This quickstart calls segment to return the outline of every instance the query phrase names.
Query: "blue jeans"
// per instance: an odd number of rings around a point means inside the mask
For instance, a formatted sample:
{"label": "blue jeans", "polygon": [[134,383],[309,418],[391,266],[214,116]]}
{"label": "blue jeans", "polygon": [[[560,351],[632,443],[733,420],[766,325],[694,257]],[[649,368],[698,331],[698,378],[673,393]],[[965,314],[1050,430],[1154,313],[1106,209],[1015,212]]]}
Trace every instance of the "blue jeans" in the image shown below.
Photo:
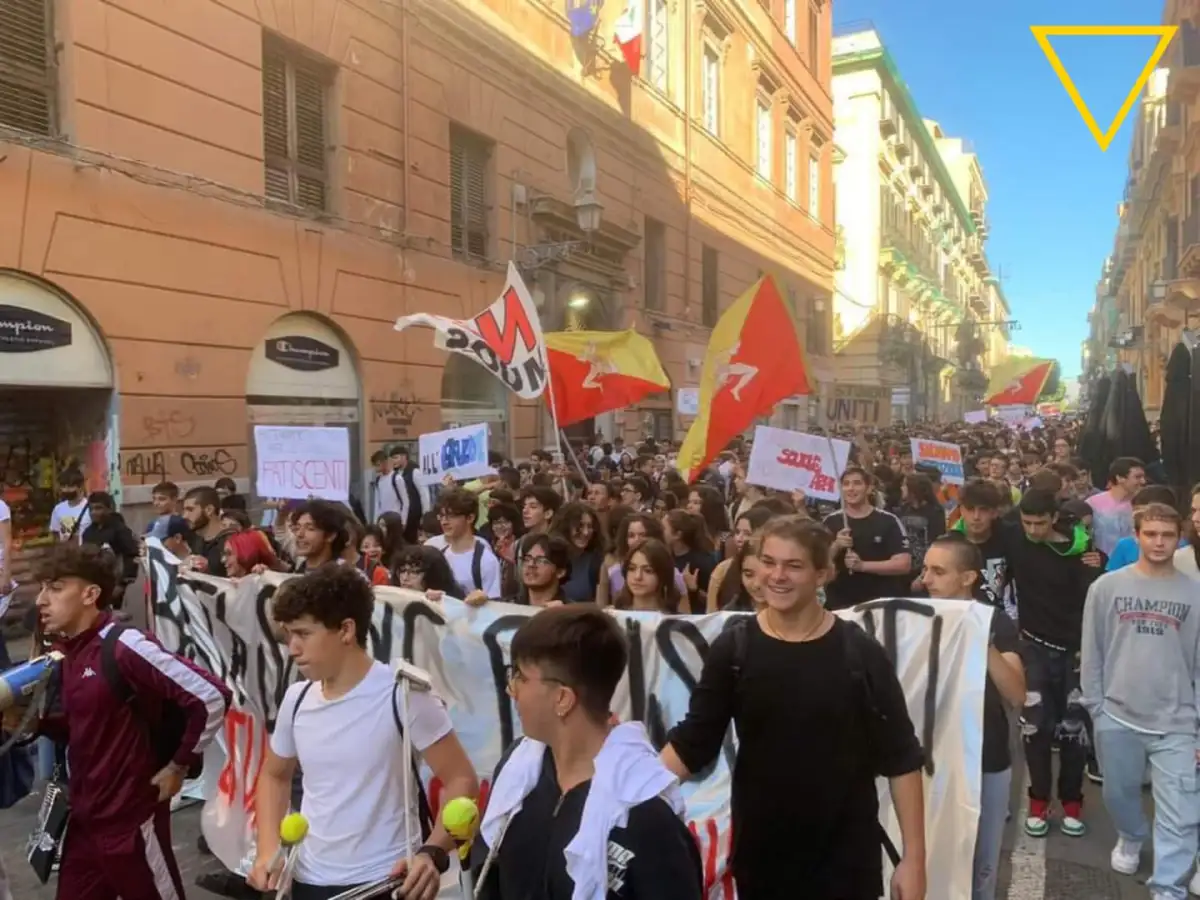
{"label": "blue jeans", "polygon": [[1004,831],[1009,809],[1012,772],[1011,768],[998,772],[985,772],[982,776],[982,783],[979,820],[974,855],[972,900],[995,900],[998,874],[998,866],[1001,855]]}
{"label": "blue jeans", "polygon": [[1186,900],[1188,878],[1200,839],[1200,791],[1197,786],[1196,736],[1189,734],[1150,735],[1135,731],[1102,714],[1094,721],[1099,760],[1104,774],[1103,799],[1119,835],[1127,840],[1143,843],[1150,835],[1142,800],[1142,787],[1148,758],[1150,765],[1155,814],[1153,829],[1154,867],[1146,886],[1155,900]]}

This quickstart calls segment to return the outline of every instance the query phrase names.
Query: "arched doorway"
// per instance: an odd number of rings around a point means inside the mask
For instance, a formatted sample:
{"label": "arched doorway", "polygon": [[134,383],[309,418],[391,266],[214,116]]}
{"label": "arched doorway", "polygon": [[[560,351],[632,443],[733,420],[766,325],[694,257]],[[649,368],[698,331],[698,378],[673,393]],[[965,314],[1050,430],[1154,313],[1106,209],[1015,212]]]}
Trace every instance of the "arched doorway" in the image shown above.
{"label": "arched doorway", "polygon": [[[58,476],[67,469],[77,469],[84,475],[87,491],[108,490],[120,503],[119,407],[114,389],[114,368],[107,345],[93,321],[67,293],[35,275],[0,268],[0,463],[3,480],[3,498],[11,510],[15,553],[12,575],[21,584],[29,583],[35,558],[56,540],[49,530],[52,512],[59,499]],[[22,590],[14,601],[9,615],[18,617],[33,597]],[[74,516],[61,519],[59,529],[74,528]]]}
{"label": "arched doorway", "polygon": [[[350,495],[363,499],[364,465],[361,420],[361,386],[356,357],[347,339],[327,320],[308,313],[290,313],[275,321],[254,350],[249,367],[246,392],[251,470],[257,472],[258,464],[253,427],[261,425],[342,428],[347,431],[350,454]],[[256,484],[251,483],[250,493],[260,503]]]}
{"label": "arched doorway", "polygon": [[489,426],[489,443],[492,450],[507,455],[509,444],[508,415],[509,393],[502,382],[481,366],[465,356],[451,352],[447,358],[443,373],[441,391],[441,419],[443,429],[488,422]]}

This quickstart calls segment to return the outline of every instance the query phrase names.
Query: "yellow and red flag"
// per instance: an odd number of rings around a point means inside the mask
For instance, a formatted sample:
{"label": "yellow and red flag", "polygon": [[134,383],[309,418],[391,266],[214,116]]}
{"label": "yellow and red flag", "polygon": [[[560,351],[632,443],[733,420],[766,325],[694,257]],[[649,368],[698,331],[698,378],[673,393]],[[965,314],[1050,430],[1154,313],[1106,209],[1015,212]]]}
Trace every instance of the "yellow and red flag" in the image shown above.
{"label": "yellow and red flag", "polygon": [[796,312],[780,294],[772,277],[767,274],[745,291],[721,317],[711,334],[704,361],[699,392],[699,411],[679,451],[677,467],[686,480],[693,481],[730,440],[753,424],[756,418],[770,413],[777,403],[790,396],[810,392]]}
{"label": "yellow and red flag", "polygon": [[993,369],[984,400],[985,405],[994,406],[1024,405],[1031,406],[1035,404],[1050,376],[1055,361],[1030,357],[1012,357],[1002,362]]}
{"label": "yellow and red flag", "polygon": [[651,341],[631,330],[621,332],[575,331],[548,333],[544,335],[550,372],[553,407],[559,427],[565,427],[603,413],[633,405],[648,395],[670,390],[670,382],[661,365]]}

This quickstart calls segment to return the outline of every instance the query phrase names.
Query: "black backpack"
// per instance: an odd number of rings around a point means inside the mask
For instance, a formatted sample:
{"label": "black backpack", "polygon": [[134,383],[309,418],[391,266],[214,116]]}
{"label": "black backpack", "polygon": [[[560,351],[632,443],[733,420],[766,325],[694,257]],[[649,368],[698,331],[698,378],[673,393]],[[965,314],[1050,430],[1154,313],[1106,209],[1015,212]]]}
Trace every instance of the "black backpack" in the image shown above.
{"label": "black backpack", "polygon": [[[114,622],[101,640],[101,674],[120,702],[130,705],[136,715],[146,726],[157,764],[161,768],[169,764],[178,751],[187,727],[187,717],[183,708],[168,700],[163,701],[160,715],[152,720],[139,706],[135,692],[121,674],[117,664],[115,647],[126,627]],[[218,688],[224,700],[226,713],[230,703],[230,693],[214,676],[177,654],[171,654],[188,668]],[[190,762],[186,775],[188,779],[199,778],[203,764],[202,757]]]}
{"label": "black backpack", "polygon": [[[434,826],[432,811],[420,775],[420,769],[415,755],[409,760],[417,792],[418,816],[422,833],[422,840],[427,841],[432,833]],[[392,697],[392,715],[398,733],[403,737],[404,727],[399,708],[398,696],[399,684],[393,684]],[[302,688],[294,706],[292,716],[293,726],[303,700],[314,683],[308,680]]]}
{"label": "black backpack", "polygon": [[[471,568],[471,574],[475,589],[483,591],[482,563],[484,552],[488,545],[483,539],[477,536],[475,540]],[[448,544],[440,549],[444,557],[450,549]]]}
{"label": "black backpack", "polygon": [[[864,641],[878,645],[877,641],[856,624],[843,621],[844,627],[838,629],[842,636],[843,646],[851,681],[852,691],[865,712],[868,729],[877,723],[886,721],[886,715],[881,711],[876,703],[872,681],[864,660]],[[731,632],[734,645],[732,665],[735,683],[740,679],[749,657],[749,635],[748,626],[751,616],[745,615],[735,620],[725,627]],[[893,865],[898,865],[901,856],[881,822],[879,828],[880,840]]]}

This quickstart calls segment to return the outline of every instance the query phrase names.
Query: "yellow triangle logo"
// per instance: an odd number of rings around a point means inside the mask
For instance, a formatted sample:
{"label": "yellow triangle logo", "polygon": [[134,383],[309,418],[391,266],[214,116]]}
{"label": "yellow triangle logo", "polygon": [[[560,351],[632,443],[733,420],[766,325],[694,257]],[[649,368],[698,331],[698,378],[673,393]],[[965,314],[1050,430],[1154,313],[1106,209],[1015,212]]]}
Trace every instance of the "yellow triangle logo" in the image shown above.
{"label": "yellow triangle logo", "polygon": [[[1178,29],[1176,25],[1164,26],[1044,26],[1031,26],[1031,31],[1101,150],[1106,151],[1167,49]],[[1159,36],[1158,43],[1134,85],[1106,131],[1102,131],[1050,42],[1049,37],[1070,37],[1075,36]]]}

